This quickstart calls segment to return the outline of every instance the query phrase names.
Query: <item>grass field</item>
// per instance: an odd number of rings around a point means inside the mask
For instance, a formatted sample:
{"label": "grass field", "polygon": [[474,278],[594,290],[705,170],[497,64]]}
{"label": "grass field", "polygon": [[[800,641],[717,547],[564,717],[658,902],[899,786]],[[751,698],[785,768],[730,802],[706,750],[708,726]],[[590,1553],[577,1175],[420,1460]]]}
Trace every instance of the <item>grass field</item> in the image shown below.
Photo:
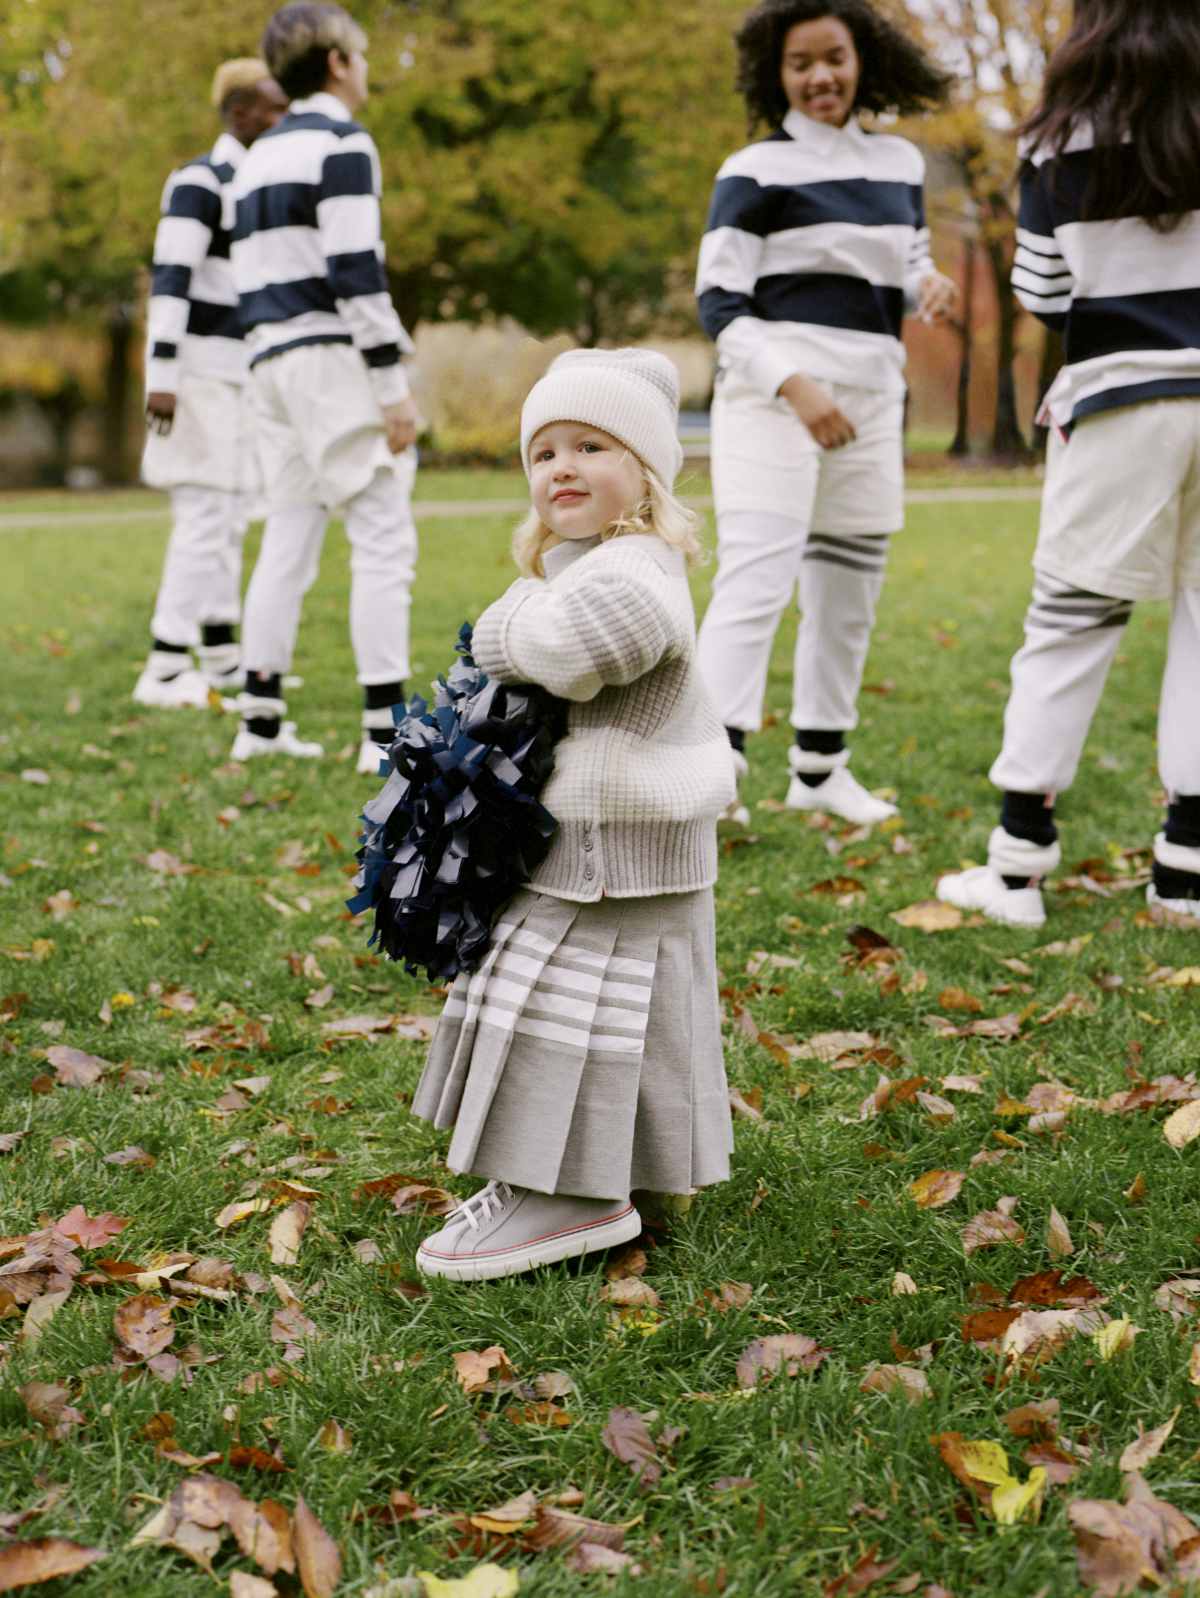
{"label": "grass field", "polygon": [[[421,1066],[420,1022],[339,1042],[323,1029],[344,1016],[433,1018],[439,997],[368,954],[364,931],[342,913],[359,809],[373,785],[352,775],[357,713],[347,635],[345,542],[334,532],[303,620],[291,713],[332,752],[321,764],[228,766],[232,717],[136,713],[129,701],[161,555],[164,527],[97,499],[108,522],[0,533],[5,580],[0,973],[0,1135],[0,1227],[15,1240],[81,1206],[129,1220],[120,1234],[79,1252],[84,1277],[34,1338],[22,1294],[0,1289],[0,1514],[51,1504],[13,1537],[65,1536],[107,1552],[96,1566],[43,1591],[178,1598],[214,1591],[213,1578],[177,1548],[130,1540],[188,1474],[188,1453],[254,1500],[305,1501],[341,1548],[341,1594],[361,1593],[417,1570],[461,1577],[485,1559],[518,1571],[522,1593],[753,1594],[948,1591],[1025,1598],[1077,1590],[1068,1500],[1121,1497],[1121,1451],[1183,1406],[1147,1478],[1157,1494],[1200,1518],[1200,1416],[1188,1367],[1193,1332],[1155,1304],[1155,1288],[1200,1266],[1199,1143],[1176,1151],[1163,1136],[1164,1108],[1106,1115],[1038,1082],[1094,1100],[1197,1064],[1199,988],[1162,976],[1200,963],[1194,935],[1146,925],[1141,893],[1122,889],[1159,823],[1153,732],[1165,617],[1154,605],[1135,612],[1075,789],[1061,804],[1066,877],[1043,936],[982,926],[926,933],[891,916],[928,896],[939,871],[983,856],[996,802],[986,780],[1027,592],[1035,505],[918,505],[895,548],[870,665],[854,764],[867,783],[899,790],[902,826],[848,839],[772,808],[784,792],[790,627],[781,633],[768,699],[776,722],[751,744],[753,831],[725,848],[717,900],[731,1083],[743,1100],[732,1179],[646,1243],[648,1305],[613,1306],[601,1263],[486,1286],[413,1288],[412,1248],[438,1222],[355,1190],[393,1172],[462,1194],[472,1189],[440,1165],[445,1142],[405,1109]],[[473,517],[427,524],[414,610],[418,680],[448,666],[456,628],[508,582],[507,519]],[[1031,1469],[1004,1418],[1018,1404],[1060,1402],[1058,1475],[1078,1464],[1075,1481],[1050,1487],[1039,1523],[1000,1524],[971,1501],[929,1442],[940,1432],[1002,1443],[1019,1480]],[[1095,1284],[1104,1314],[1142,1328],[1131,1350],[1113,1353],[1083,1328],[1044,1364],[992,1349],[966,1317],[991,1307],[1000,1336],[1015,1283],[1055,1267]],[[106,1257],[151,1269],[178,1252],[229,1262],[203,1275],[222,1298],[168,1289],[180,1367],[114,1363],[114,1315],[140,1285],[97,1266]],[[563,1552],[525,1547],[550,1520],[466,1520],[525,1492],[615,1525],[641,1573],[582,1575]],[[611,1409],[652,1415],[662,1474],[644,1487],[601,1441]],[[739,1388],[737,1362],[754,1340],[790,1334],[817,1340],[819,1366]],[[518,1386],[467,1394],[451,1355],[499,1346]],[[1024,1235],[967,1256],[960,1229],[1007,1195]],[[296,1201],[312,1206],[296,1263],[272,1264],[268,1228]],[[924,1370],[929,1397],[860,1390],[875,1363]],[[918,1208],[908,1184],[933,1169],[966,1173],[960,1194],[941,1208]],[[937,1030],[1017,1012],[1019,1034],[1007,1042]],[[109,1062],[90,1086],[66,1085],[63,1045]],[[227,1535],[212,1563],[221,1586],[256,1567]],[[863,966],[846,933],[862,924],[899,951]],[[831,1046],[832,1064],[787,1049],[832,1030],[872,1034]],[[423,497],[465,498],[475,487],[452,475],[421,482]],[[223,1228],[217,1215],[243,1195],[276,1206]],[[868,1120],[859,1111],[882,1075],[906,1085]],[[1070,1228],[1069,1255],[1046,1243],[1052,1205]],[[0,499],[0,520],[59,502]],[[1017,1294],[1052,1304],[1062,1292],[1044,1278]],[[107,1162],[133,1145],[155,1162]],[[39,1403],[32,1381],[67,1390]]]}

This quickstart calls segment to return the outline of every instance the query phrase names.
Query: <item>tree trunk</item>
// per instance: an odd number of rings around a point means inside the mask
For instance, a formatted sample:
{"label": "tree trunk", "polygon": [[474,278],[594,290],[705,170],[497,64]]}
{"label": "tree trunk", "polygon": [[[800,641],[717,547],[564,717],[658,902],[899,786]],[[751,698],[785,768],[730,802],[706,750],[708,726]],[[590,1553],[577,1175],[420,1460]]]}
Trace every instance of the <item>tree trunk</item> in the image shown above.
{"label": "tree trunk", "polygon": [[969,406],[973,356],[976,253],[976,240],[968,235],[963,242],[963,278],[961,340],[961,349],[957,388],[957,418],[955,435],[948,452],[951,457],[962,458],[970,454]]}
{"label": "tree trunk", "polygon": [[133,323],[128,304],[120,303],[111,308],[107,324],[108,353],[105,373],[101,468],[104,480],[112,485],[127,482],[130,477],[129,449],[130,351],[133,339]]}
{"label": "tree trunk", "polygon": [[[1056,329],[1045,327],[1039,368],[1037,409],[1039,413],[1043,400],[1063,364],[1064,350],[1062,335]],[[1044,455],[1047,445],[1049,429],[1034,423],[1034,447],[1039,456]]]}
{"label": "tree trunk", "polygon": [[1014,368],[1016,345],[1017,306],[1011,286],[1011,270],[1004,238],[985,236],[985,248],[991,269],[998,305],[997,372],[996,411],[992,445],[992,454],[1000,459],[1028,460],[1030,449],[1020,427],[1017,410]]}

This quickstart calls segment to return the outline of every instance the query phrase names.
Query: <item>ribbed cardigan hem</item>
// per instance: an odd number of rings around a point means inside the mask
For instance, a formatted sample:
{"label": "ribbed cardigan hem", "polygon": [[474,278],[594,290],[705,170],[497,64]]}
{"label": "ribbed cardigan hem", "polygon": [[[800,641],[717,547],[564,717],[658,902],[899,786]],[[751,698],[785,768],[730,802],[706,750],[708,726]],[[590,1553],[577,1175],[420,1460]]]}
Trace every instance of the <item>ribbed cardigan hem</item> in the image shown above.
{"label": "ribbed cardigan hem", "polygon": [[550,851],[529,885],[533,890],[579,902],[594,902],[603,897],[628,898],[697,891],[713,886],[717,879],[717,847],[715,817],[708,817],[682,821],[595,822],[572,820],[561,824]]}

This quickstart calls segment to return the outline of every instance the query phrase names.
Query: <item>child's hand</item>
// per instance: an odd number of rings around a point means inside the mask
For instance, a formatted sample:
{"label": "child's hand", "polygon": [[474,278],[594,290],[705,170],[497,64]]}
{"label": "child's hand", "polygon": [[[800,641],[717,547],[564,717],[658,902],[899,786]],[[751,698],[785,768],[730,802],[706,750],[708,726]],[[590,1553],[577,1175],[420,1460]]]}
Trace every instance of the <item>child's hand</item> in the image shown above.
{"label": "child's hand", "polygon": [[388,449],[394,454],[399,454],[415,443],[420,421],[420,416],[414,399],[410,396],[396,403],[382,407]]}
{"label": "child's hand", "polygon": [[954,280],[935,270],[921,281],[917,315],[922,322],[933,325],[945,322],[958,308],[959,292]]}
{"label": "child's hand", "polygon": [[146,408],[146,420],[148,429],[163,437],[169,435],[172,430],[176,411],[176,395],[172,392],[158,390],[150,392],[147,397]]}
{"label": "child's hand", "polygon": [[786,401],[820,447],[827,449],[836,449],[855,441],[857,434],[853,425],[840,409],[827,388],[797,372],[784,381],[777,393]]}

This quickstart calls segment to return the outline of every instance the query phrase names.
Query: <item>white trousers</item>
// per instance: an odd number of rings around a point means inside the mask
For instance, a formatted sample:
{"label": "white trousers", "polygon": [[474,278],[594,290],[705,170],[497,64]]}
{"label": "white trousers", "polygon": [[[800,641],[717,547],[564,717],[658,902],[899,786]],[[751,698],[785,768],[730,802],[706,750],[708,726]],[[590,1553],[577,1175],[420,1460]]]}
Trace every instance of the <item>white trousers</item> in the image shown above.
{"label": "white trousers", "polygon": [[[1012,689],[1005,713],[1003,749],[989,773],[993,784],[1007,791],[1058,794],[1068,789],[1073,781],[1111,663],[1122,640],[1134,602],[1073,587],[1038,572],[1025,626],[1025,643],[1012,661]],[[1200,588],[1183,588],[1174,597],[1158,722],[1159,770],[1168,795],[1200,795]]]}
{"label": "white trousers", "polygon": [[774,638],[784,612],[796,595],[801,612],[794,653],[791,725],[804,730],[849,731],[857,725],[857,701],[887,559],[889,534],[808,532],[806,521],[757,511],[728,511],[718,518],[718,567],[711,600],[698,636],[698,666],[725,726],[753,732],[761,726],[767,675]]}
{"label": "white trousers", "polygon": [[200,643],[203,623],[237,623],[239,612],[242,548],[251,506],[249,496],[216,488],[184,486],[171,489],[172,525],[152,622],[152,634],[163,642],[194,647]]}
{"label": "white trousers", "polygon": [[[365,686],[404,680],[410,675],[409,646],[410,592],[415,570],[417,538],[409,502],[416,468],[415,451],[408,451],[387,470],[377,471],[366,485],[343,505],[342,512],[351,552],[350,630],[359,683]],[[259,555],[246,597],[242,634],[242,658],[250,671],[283,674],[291,667],[304,596],[317,576],[328,514],[321,505],[309,502],[273,510],[267,519]]]}

